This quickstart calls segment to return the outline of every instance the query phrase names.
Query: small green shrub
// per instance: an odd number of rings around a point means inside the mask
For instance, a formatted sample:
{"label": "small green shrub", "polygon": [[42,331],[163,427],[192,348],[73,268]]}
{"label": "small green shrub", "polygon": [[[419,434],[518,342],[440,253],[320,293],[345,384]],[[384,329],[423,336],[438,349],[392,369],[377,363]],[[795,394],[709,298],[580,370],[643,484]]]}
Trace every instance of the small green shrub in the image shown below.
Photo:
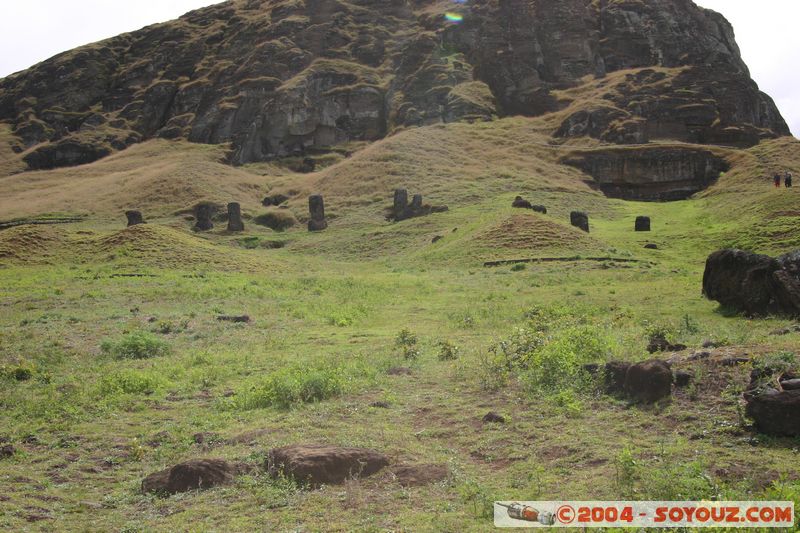
{"label": "small green shrub", "polygon": [[165,384],[165,380],[151,371],[127,370],[120,370],[103,377],[100,381],[98,388],[100,395],[105,397],[120,394],[151,394]]}
{"label": "small green shrub", "polygon": [[634,457],[632,449],[627,446],[616,456],[614,463],[614,487],[617,497],[630,500],[634,498],[636,494],[636,484],[639,478],[639,472],[640,468],[638,463]]}
{"label": "small green shrub", "polygon": [[277,209],[258,216],[253,219],[254,223],[263,226],[267,227],[280,232],[284,231],[296,225],[298,222],[292,213],[287,210]]}
{"label": "small green shrub", "polygon": [[516,263],[518,264],[513,265],[510,270],[513,272],[518,272],[526,270],[527,266],[526,265],[521,263]]}
{"label": "small green shrub", "polygon": [[458,359],[460,350],[460,348],[449,340],[443,340],[438,343],[439,349],[438,359],[441,361],[449,361]]}
{"label": "small green shrub", "polygon": [[28,381],[33,378],[36,371],[34,365],[26,362],[22,362],[14,366],[0,366],[0,377],[9,378],[19,382]]}
{"label": "small green shrub", "polygon": [[120,359],[144,359],[168,355],[171,351],[169,346],[166,342],[151,334],[146,332],[134,332],[115,340],[104,340],[101,344],[101,349],[104,353]]}
{"label": "small green shrub", "polygon": [[353,367],[348,368],[340,365],[319,364],[307,366],[293,365],[277,370],[252,387],[247,391],[237,396],[235,406],[240,409],[246,410],[269,407],[287,408],[298,404],[319,402],[340,395],[346,390],[352,379],[360,373]]}
{"label": "small green shrub", "polygon": [[256,249],[260,246],[261,242],[260,237],[256,236],[250,236],[238,240],[239,243],[243,248],[253,250],[251,249]]}
{"label": "small green shrub", "polygon": [[404,358],[408,360],[415,360],[419,358],[421,354],[417,346],[418,342],[418,337],[405,327],[404,329],[399,332],[396,338],[395,344],[401,351]]}

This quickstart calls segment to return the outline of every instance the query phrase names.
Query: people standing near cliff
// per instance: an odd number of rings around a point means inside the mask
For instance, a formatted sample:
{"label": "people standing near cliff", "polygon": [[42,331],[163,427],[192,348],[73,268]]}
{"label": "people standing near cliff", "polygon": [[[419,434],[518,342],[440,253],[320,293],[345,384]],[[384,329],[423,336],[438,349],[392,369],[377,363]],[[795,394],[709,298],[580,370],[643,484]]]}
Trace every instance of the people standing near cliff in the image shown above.
{"label": "people standing near cliff", "polygon": [[775,189],[776,188],[780,188],[781,182],[781,178],[780,174],[776,172],[773,179]]}
{"label": "people standing near cliff", "polygon": [[792,176],[791,172],[787,171],[786,171],[784,179],[785,187],[787,188],[791,188],[792,186]]}

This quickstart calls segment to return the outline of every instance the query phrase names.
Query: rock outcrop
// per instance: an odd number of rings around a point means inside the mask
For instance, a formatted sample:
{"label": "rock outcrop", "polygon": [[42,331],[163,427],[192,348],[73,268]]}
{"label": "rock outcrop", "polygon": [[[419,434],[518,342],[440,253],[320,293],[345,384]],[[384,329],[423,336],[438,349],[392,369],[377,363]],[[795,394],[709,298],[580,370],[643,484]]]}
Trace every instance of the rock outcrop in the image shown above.
{"label": "rock outcrop", "polygon": [[587,213],[578,211],[573,211],[570,215],[570,219],[571,225],[580,229],[588,233],[590,232],[589,218]]}
{"label": "rock outcrop", "polygon": [[372,450],[360,448],[345,448],[321,445],[294,445],[274,449],[269,452],[265,467],[273,475],[285,475],[294,479],[298,482],[316,486],[327,484],[340,484],[348,479],[368,477],[389,465],[389,459],[382,453]]}
{"label": "rock outcrop", "polygon": [[707,260],[703,280],[703,294],[710,299],[749,315],[763,315],[774,314],[794,316],[800,316],[800,250],[775,258],[739,250],[721,250],[710,255]]}
{"label": "rock outcrop", "polygon": [[[589,135],[614,143],[641,143],[656,139],[674,139],[699,143],[750,145],[762,138],[789,134],[787,127],[770,98],[758,90],[740,56],[730,24],[718,13],[697,7],[691,0],[610,1],[606,0],[494,0],[452,3],[429,0],[244,0],[205,7],[177,19],[66,52],[0,81],[0,121],[12,124],[30,169],[40,169],[88,163],[140,141],[157,137],[231,145],[230,161],[238,164],[291,155],[303,161],[302,171],[313,171],[305,151],[355,141],[374,141],[402,127],[463,120],[489,120],[498,115],[538,115],[568,108],[557,136]],[[553,93],[583,84],[587,74],[608,82],[601,102],[571,102],[569,95]],[[460,12],[464,22],[449,22],[444,11]]]}
{"label": "rock outcrop", "polygon": [[130,210],[126,211],[127,227],[135,226],[136,225],[145,224],[143,216],[141,212],[136,210]]}
{"label": "rock outcrop", "polygon": [[676,148],[643,147],[639,148],[611,148],[576,152],[562,159],[564,163],[578,168],[589,174],[594,180],[593,185],[609,197],[629,200],[660,201],[679,200],[687,198],[711,185],[728,166],[726,162],[709,150],[686,147]]}
{"label": "rock outcrop", "polygon": [[143,479],[141,486],[142,492],[149,493],[174,494],[193,490],[202,490],[230,483],[237,472],[236,467],[225,460],[219,459],[202,459],[193,460],[178,464],[170,468],[152,474]]}

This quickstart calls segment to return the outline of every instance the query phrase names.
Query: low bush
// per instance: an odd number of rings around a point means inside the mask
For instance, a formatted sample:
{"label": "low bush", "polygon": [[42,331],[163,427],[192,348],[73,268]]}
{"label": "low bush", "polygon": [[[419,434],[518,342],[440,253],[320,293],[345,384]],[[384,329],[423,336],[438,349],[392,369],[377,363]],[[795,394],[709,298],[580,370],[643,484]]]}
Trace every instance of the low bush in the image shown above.
{"label": "low bush", "polygon": [[159,338],[147,332],[133,332],[122,337],[116,340],[104,340],[101,344],[101,349],[104,353],[120,359],[144,359],[168,355],[171,350],[168,344]]}
{"label": "low bush", "polygon": [[277,210],[273,210],[258,216],[253,219],[254,223],[259,225],[268,227],[276,231],[284,231],[296,225],[298,221],[290,211],[279,209]]}
{"label": "low bush", "polygon": [[117,394],[150,394],[162,387],[167,382],[153,371],[132,370],[120,370],[103,377],[100,381],[98,389],[101,396],[107,397]]}

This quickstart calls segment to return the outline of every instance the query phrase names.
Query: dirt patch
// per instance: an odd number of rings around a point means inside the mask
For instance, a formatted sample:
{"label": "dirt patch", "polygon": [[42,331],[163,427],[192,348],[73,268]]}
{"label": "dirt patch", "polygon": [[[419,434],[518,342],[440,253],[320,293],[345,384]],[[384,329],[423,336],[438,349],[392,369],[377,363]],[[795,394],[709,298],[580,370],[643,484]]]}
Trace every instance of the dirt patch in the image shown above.
{"label": "dirt patch", "polygon": [[398,483],[404,487],[410,487],[421,486],[442,481],[448,478],[449,474],[449,470],[446,465],[428,464],[420,464],[416,465],[398,465],[391,471]]}

